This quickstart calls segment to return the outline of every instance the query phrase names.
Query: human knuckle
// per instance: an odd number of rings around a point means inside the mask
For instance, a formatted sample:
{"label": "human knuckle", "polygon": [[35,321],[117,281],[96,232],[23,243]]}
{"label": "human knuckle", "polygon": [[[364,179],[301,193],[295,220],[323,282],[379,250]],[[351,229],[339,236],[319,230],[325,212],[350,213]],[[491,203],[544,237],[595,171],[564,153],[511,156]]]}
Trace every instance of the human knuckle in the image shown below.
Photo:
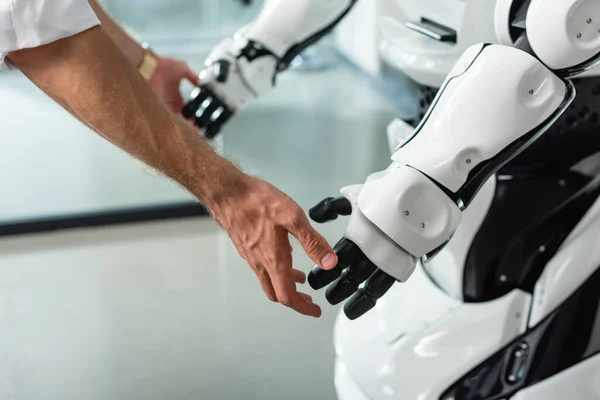
{"label": "human knuckle", "polygon": [[283,294],[283,295],[278,296],[278,299],[281,304],[287,307],[291,307],[293,304],[292,297],[287,294]]}
{"label": "human knuckle", "polygon": [[310,235],[305,241],[305,247],[307,251],[307,252],[312,254],[318,252],[322,246],[322,241],[320,237],[314,235]]}
{"label": "human knuckle", "polygon": [[285,225],[289,226],[291,228],[296,228],[300,226],[302,222],[302,212],[299,208],[294,205],[285,208],[281,214],[281,221]]}
{"label": "human knuckle", "polygon": [[272,302],[276,302],[278,301],[276,296],[273,293],[267,292],[266,295],[269,301],[270,300]]}
{"label": "human knuckle", "polygon": [[296,207],[292,212],[291,214],[292,222],[295,226],[299,227],[303,226],[306,222],[306,217],[303,211],[298,207]]}
{"label": "human knuckle", "polygon": [[256,269],[256,273],[259,278],[262,281],[266,280],[269,276],[268,271],[265,269],[261,267],[257,268]]}
{"label": "human knuckle", "polygon": [[271,269],[272,273],[275,277],[282,278],[286,275],[290,268],[291,267],[285,264],[287,263],[281,262],[274,262],[270,265],[272,265]]}

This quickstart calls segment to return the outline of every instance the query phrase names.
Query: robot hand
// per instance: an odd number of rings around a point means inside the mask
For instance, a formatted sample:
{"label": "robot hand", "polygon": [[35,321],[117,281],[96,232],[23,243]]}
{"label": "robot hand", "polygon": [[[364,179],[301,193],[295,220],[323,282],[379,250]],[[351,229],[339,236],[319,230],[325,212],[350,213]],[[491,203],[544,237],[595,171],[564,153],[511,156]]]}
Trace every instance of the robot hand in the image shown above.
{"label": "robot hand", "polygon": [[355,319],[374,307],[376,303],[396,281],[404,282],[411,276],[419,259],[428,260],[437,254],[449,241],[460,223],[462,212],[471,202],[485,182],[501,167],[530,145],[553,124],[573,100],[575,94],[572,84],[556,75],[533,56],[516,48],[497,45],[477,45],[467,49],[447,78],[424,119],[409,138],[397,148],[387,169],[371,175],[363,185],[342,188],[344,198],[326,199],[310,210],[310,217],[319,222],[335,219],[339,215],[350,215],[349,223],[342,238],[335,247],[340,263],[332,270],[313,269],[307,279],[314,289],[327,288],[326,295],[329,303],[336,304],[350,297],[343,309],[348,319]]}
{"label": "robot hand", "polygon": [[[326,300],[335,305],[349,298],[343,308],[348,319],[356,319],[374,307],[379,299],[391,288],[396,281],[405,282],[413,272],[419,257],[424,255],[431,256],[434,250],[440,250],[457,228],[461,213],[457,206],[444,192],[416,170],[393,162],[387,170],[370,175],[365,184],[342,188],[343,197],[325,199],[309,211],[310,217],[319,223],[336,219],[338,215],[350,215],[350,219],[343,237],[334,248],[338,256],[338,264],[333,270],[323,270],[315,266],[307,278],[312,288],[317,290],[329,285],[326,291]],[[394,212],[396,199],[400,199],[401,213]],[[387,193],[382,193],[382,188],[388,188]],[[382,219],[387,219],[388,223],[381,224]]]}
{"label": "robot hand", "polygon": [[[339,263],[333,270],[325,271],[317,267],[313,269],[309,275],[309,284],[316,290],[324,287],[331,283],[326,290],[326,298],[333,306],[351,297],[344,306],[344,312],[349,319],[356,319],[374,307],[378,299],[382,297],[392,286],[397,280],[376,267],[365,255],[356,244],[343,237],[334,247],[339,259]],[[358,287],[365,282],[364,288]]]}
{"label": "robot hand", "polygon": [[200,75],[198,85],[192,94],[189,103],[184,107],[183,116],[189,119],[194,119],[196,125],[202,129],[207,138],[213,138],[234,113],[238,112],[252,100],[271,90],[275,85],[277,74],[285,70],[296,56],[309,46],[315,43],[334,28],[337,24],[350,10],[356,0],[266,0],[260,14],[248,25],[237,32],[234,36],[223,41],[216,47],[205,62],[206,68]]}
{"label": "robot hand", "polygon": [[191,99],[183,110],[184,118],[194,119],[194,124],[203,130],[205,137],[211,139],[218,134],[222,126],[230,119],[233,114],[241,109],[250,101],[274,87],[276,71],[279,62],[277,57],[269,51],[256,43],[238,37],[225,39],[214,49],[205,62],[206,67],[200,74],[197,88],[192,92]]}
{"label": "robot hand", "polygon": [[[333,305],[338,304],[345,300],[351,298],[344,304],[344,312],[349,319],[356,319],[374,307],[378,299],[382,297],[392,286],[396,282],[396,278],[379,269],[363,252],[357,244],[347,237],[344,237],[333,247],[338,256],[338,264],[332,270],[323,270],[316,265],[308,276],[308,281],[313,289],[318,290],[329,285],[326,291],[326,298]],[[336,219],[338,215],[350,215],[352,211],[352,201],[345,197],[325,199],[310,210],[310,217],[317,222],[324,222]],[[378,231],[371,231],[369,225],[365,225],[364,216],[357,210],[356,214],[351,215],[350,226],[363,228],[363,236],[379,238]],[[361,186],[356,186],[348,189],[343,189],[351,199],[357,193]],[[408,258],[408,263],[414,266],[415,260]]]}

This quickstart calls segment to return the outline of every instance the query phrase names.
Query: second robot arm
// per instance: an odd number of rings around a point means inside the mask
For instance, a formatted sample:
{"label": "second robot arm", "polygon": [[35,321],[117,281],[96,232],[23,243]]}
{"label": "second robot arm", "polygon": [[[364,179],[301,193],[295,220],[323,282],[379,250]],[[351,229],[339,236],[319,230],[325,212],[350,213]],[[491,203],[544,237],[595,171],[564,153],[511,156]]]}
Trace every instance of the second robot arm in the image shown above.
{"label": "second robot arm", "polygon": [[200,75],[198,87],[192,94],[192,98],[183,111],[185,117],[194,119],[196,125],[204,130],[206,137],[211,138],[218,134],[222,125],[235,113],[253,99],[258,97],[274,87],[277,74],[287,68],[294,57],[333,29],[352,7],[356,0],[266,0],[261,12],[255,20],[235,34],[233,38],[225,39],[212,51],[206,61],[206,68]]}

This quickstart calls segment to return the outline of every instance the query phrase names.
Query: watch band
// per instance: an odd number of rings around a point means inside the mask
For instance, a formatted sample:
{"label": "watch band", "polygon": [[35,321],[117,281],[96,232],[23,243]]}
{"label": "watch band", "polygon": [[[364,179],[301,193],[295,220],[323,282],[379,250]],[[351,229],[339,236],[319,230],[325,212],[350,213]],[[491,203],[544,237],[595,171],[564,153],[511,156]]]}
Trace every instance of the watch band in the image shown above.
{"label": "watch band", "polygon": [[138,70],[141,74],[146,80],[150,80],[154,73],[157,67],[158,61],[158,57],[151,49],[147,44],[143,44],[142,46],[144,50],[144,54]]}

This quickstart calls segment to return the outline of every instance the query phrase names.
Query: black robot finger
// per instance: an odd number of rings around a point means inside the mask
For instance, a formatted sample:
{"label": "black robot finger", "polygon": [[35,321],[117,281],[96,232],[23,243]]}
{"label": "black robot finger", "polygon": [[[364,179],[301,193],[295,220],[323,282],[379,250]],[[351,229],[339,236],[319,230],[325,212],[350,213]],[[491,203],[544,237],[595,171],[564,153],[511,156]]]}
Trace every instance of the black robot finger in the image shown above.
{"label": "black robot finger", "polygon": [[381,270],[377,269],[368,279],[364,287],[358,290],[348,301],[344,306],[344,313],[351,321],[363,315],[376,306],[377,300],[383,296],[393,285],[396,281],[396,279]]}
{"label": "black robot finger", "polygon": [[213,139],[221,131],[221,127],[230,119],[233,114],[233,112],[223,105],[215,110],[212,114],[210,124],[205,128],[204,136],[208,139]]}
{"label": "black robot finger", "polygon": [[204,128],[204,137],[208,139],[212,139],[216,136],[217,136],[220,131],[220,126],[212,124]]}
{"label": "black robot finger", "polygon": [[196,113],[196,120],[195,124],[201,128],[207,127],[212,121],[212,116],[215,111],[221,106],[221,102],[217,100],[217,99],[213,97],[208,97],[205,101],[201,106]]}
{"label": "black robot finger", "polygon": [[331,283],[341,276],[344,269],[357,262],[365,258],[365,257],[361,250],[353,242],[343,237],[334,247],[334,250],[338,257],[338,264],[332,270],[322,270],[319,266],[315,266],[309,274],[308,281],[311,287],[316,290],[323,288]]}
{"label": "black robot finger", "polygon": [[185,118],[192,118],[195,114],[199,104],[195,104],[197,103],[196,101],[197,97],[192,99],[183,107],[182,114]]}
{"label": "black robot finger", "polygon": [[225,123],[232,117],[233,113],[227,106],[223,105],[213,113],[212,118],[215,124],[223,125]]}
{"label": "black robot finger", "polygon": [[200,125],[201,119],[197,118],[194,121],[194,125],[195,125],[199,128],[205,130],[206,128],[206,126]]}
{"label": "black robot finger", "polygon": [[186,118],[191,118],[195,117],[197,110],[210,94],[208,90],[204,88],[198,87],[192,92],[191,99],[183,108],[182,115]]}
{"label": "black robot finger", "polygon": [[360,285],[376,271],[377,267],[365,257],[364,259],[352,265],[343,272],[339,279],[328,286],[326,293],[326,297],[330,304],[335,305],[340,303],[350,297],[358,290]]}
{"label": "black robot finger", "polygon": [[312,220],[319,223],[322,223],[334,220],[340,215],[350,215],[352,211],[352,206],[349,200],[343,197],[334,198],[332,197],[328,197],[320,202],[309,210],[309,215]]}

